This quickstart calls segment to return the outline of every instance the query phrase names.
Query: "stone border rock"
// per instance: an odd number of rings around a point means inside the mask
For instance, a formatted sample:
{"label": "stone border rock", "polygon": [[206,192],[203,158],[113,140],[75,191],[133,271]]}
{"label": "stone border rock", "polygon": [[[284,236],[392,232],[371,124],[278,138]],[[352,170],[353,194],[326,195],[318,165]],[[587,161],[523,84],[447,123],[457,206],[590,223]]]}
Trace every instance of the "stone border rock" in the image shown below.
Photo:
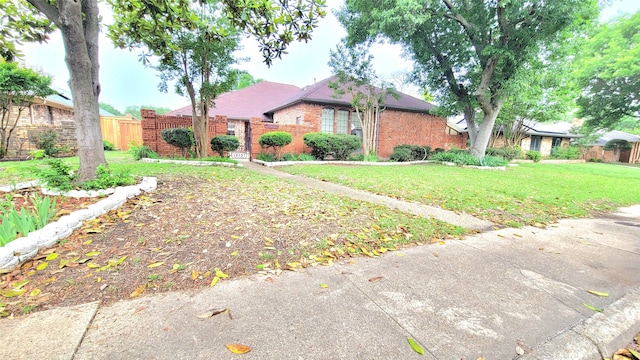
{"label": "stone border rock", "polygon": [[[343,165],[353,165],[376,166],[404,166],[418,164],[428,164],[433,163],[438,164],[438,163],[449,166],[459,166],[452,162],[440,162],[431,160],[400,162],[377,162],[355,161],[334,161],[330,160],[326,161],[289,161],[267,162],[255,159],[251,161],[253,162],[268,167],[274,167],[294,165],[328,165],[332,164]],[[465,168],[474,168],[484,170],[506,170],[505,166],[500,167],[472,166],[464,165]]]}
{"label": "stone border rock", "polygon": [[202,166],[212,166],[235,167],[243,167],[243,165],[238,163],[239,164],[221,162],[203,161],[178,160],[162,159],[142,158],[140,161],[148,163],[170,163],[183,165]]}
{"label": "stone border rock", "polygon": [[294,165],[329,165],[333,164],[344,165],[355,165],[378,166],[400,166],[418,164],[434,163],[435,162],[430,160],[422,161],[398,162],[376,162],[354,161],[336,161],[332,160],[322,161],[289,161],[267,162],[261,160],[253,159],[252,162],[268,167],[274,167]]}
{"label": "stone border rock", "polygon": [[[107,212],[123,205],[127,199],[137,196],[143,191],[148,192],[155,190],[157,186],[157,179],[154,177],[144,177],[140,184],[115,188],[110,196],[94,204],[88,206],[88,208],[76,211],[68,215],[62,216],[58,221],[48,224],[41,229],[30,233],[27,237],[23,237],[16,239],[0,248],[0,270],[11,270],[23,262],[36,255],[39,249],[54,245],[59,240],[68,237],[73,231],[81,226],[83,221],[95,218]],[[88,192],[83,195],[87,196]]]}

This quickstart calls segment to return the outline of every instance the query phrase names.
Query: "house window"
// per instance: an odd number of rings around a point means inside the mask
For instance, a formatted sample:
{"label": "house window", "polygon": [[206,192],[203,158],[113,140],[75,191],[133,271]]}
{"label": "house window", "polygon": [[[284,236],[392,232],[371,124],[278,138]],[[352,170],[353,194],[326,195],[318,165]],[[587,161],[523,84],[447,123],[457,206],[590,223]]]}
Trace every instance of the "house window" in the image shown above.
{"label": "house window", "polygon": [[531,137],[530,150],[533,151],[540,151],[541,139],[543,138],[540,136],[532,135]]}
{"label": "house window", "polygon": [[358,113],[354,113],[354,116],[352,116],[351,130],[358,129],[362,129],[362,127],[359,114]]}
{"label": "house window", "polygon": [[338,110],[337,117],[337,133],[342,134],[348,134],[349,116],[349,111],[345,110]]}
{"label": "house window", "polygon": [[235,122],[228,122],[227,125],[228,129],[227,130],[227,135],[230,135],[235,136]]}
{"label": "house window", "polygon": [[303,120],[302,116],[298,116],[297,118],[296,116],[296,125],[302,125]]}
{"label": "house window", "polygon": [[334,131],[333,127],[334,119],[334,114],[335,112],[333,108],[324,108],[322,112],[321,132],[328,133],[333,133]]}
{"label": "house window", "polygon": [[562,143],[562,138],[558,137],[554,137],[552,141],[552,148],[560,148]]}

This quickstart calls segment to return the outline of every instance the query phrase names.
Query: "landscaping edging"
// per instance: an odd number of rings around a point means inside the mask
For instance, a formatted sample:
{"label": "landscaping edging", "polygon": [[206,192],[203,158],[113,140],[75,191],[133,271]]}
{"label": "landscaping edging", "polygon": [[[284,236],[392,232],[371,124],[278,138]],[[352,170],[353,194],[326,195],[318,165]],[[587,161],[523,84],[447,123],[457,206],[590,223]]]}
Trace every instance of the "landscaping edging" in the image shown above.
{"label": "landscaping edging", "polygon": [[[332,160],[326,161],[287,161],[267,162],[255,159],[251,161],[253,162],[268,167],[273,167],[295,165],[329,165],[333,164],[342,165],[354,165],[377,166],[399,166],[419,164],[432,164],[430,163],[438,164],[438,163],[449,166],[459,166],[452,162],[442,162],[431,160],[400,162],[378,162],[356,161],[336,161]],[[506,170],[505,166],[500,167],[476,166],[464,165],[461,167],[470,168],[475,168],[483,170]]]}
{"label": "landscaping edging", "polygon": [[380,166],[408,165],[419,164],[434,163],[434,161],[429,160],[421,161],[399,162],[378,162],[356,161],[338,161],[334,160],[322,161],[314,160],[316,161],[287,161],[267,162],[255,159],[253,159],[252,162],[268,167],[273,167],[295,165],[305,164],[312,165],[329,165],[333,164],[344,165],[357,165]]}
{"label": "landscaping edging", "polygon": [[[140,184],[114,188],[110,196],[94,204],[88,206],[88,208],[76,211],[68,215],[62,216],[58,221],[48,224],[43,228],[30,233],[28,236],[19,238],[12,241],[0,248],[0,270],[11,270],[23,262],[36,255],[40,249],[54,245],[58,240],[63,239],[71,235],[73,231],[81,226],[83,221],[93,219],[109,211],[117,208],[123,205],[128,199],[139,195],[142,191],[147,192],[155,190],[157,186],[157,179],[154,177],[144,177]],[[17,186],[8,186],[3,188],[15,189],[20,188]]]}
{"label": "landscaping edging", "polygon": [[238,163],[239,164],[221,162],[201,161],[179,160],[165,159],[161,159],[143,158],[139,160],[147,163],[171,163],[183,165],[202,166],[212,166],[235,167],[243,167],[243,165]]}

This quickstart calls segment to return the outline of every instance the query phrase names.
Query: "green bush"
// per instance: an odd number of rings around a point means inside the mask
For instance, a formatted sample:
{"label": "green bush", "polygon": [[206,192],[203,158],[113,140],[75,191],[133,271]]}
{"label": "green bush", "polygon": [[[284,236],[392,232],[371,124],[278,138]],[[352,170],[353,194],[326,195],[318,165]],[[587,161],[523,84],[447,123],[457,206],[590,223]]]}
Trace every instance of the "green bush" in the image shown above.
{"label": "green bush", "polygon": [[239,139],[237,137],[230,135],[224,135],[220,136],[213,137],[210,141],[212,151],[219,153],[218,154],[222,157],[224,157],[226,153],[237,150],[240,145]]}
{"label": "green bush", "polygon": [[404,146],[395,146],[392,153],[390,156],[390,160],[400,162],[405,162],[410,161],[412,160],[411,153],[411,149],[408,148]]}
{"label": "green bush", "polygon": [[139,160],[143,158],[148,158],[157,159],[161,157],[148,146],[144,145],[136,145],[130,144],[130,146],[128,152],[135,160]]}
{"label": "green bush", "polygon": [[550,155],[550,158],[555,159],[579,159],[582,154],[581,149],[576,146],[570,146],[565,148],[557,147],[553,148]]}
{"label": "green bush", "polygon": [[274,132],[269,132],[262,135],[259,139],[259,144],[264,148],[273,148],[275,153],[276,150],[289,144],[293,141],[292,135],[290,133],[279,131]]}
{"label": "green bush", "polygon": [[526,152],[526,155],[528,159],[532,160],[537,163],[538,162],[540,162],[542,158],[541,153],[538,151],[533,151],[531,150]]}
{"label": "green bush", "polygon": [[520,147],[504,147],[500,148],[487,148],[486,155],[491,156],[498,156],[510,161],[514,159],[522,157],[522,151]]}
{"label": "green bush", "polygon": [[493,156],[486,156],[481,159],[477,158],[465,151],[461,151],[457,149],[452,150],[454,151],[438,152],[433,155],[432,159],[438,161],[454,163],[458,165],[475,166],[486,166],[490,167],[505,166],[509,161],[501,157]]}
{"label": "green bush", "polygon": [[296,161],[298,160],[298,156],[292,153],[285,153],[284,155],[283,153],[282,160],[285,161]]}
{"label": "green bush", "polygon": [[79,185],[80,188],[86,190],[99,190],[117,187],[120,186],[132,185],[136,182],[135,178],[128,174],[123,172],[116,173],[112,173],[107,166],[100,164],[96,170],[96,178],[85,182]]}
{"label": "green bush", "polygon": [[106,151],[112,151],[116,150],[115,145],[111,142],[107,140],[103,140],[103,149]]}
{"label": "green bush", "polygon": [[35,145],[37,149],[44,151],[45,155],[50,157],[54,156],[62,150],[56,146],[56,143],[58,135],[56,131],[52,129],[45,129],[45,130],[30,132],[29,135],[29,141]]}
{"label": "green bush", "polygon": [[304,143],[312,149],[311,155],[317,159],[324,160],[326,157],[331,156],[337,160],[344,160],[348,159],[349,155],[362,146],[360,137],[356,135],[317,133],[308,133],[303,136]]}
{"label": "green bush", "polygon": [[304,153],[302,153],[298,155],[298,161],[315,161],[315,158],[310,154]]}
{"label": "green bush", "polygon": [[276,159],[274,155],[270,153],[260,152],[256,157],[257,160],[259,160],[267,162],[272,162],[276,161]]}
{"label": "green bush", "polygon": [[186,156],[188,152],[194,144],[193,137],[193,133],[191,129],[185,128],[171,128],[162,130],[161,135],[163,140],[171,145],[176,147],[180,149],[182,156]]}
{"label": "green bush", "polygon": [[36,175],[44,185],[49,188],[61,191],[68,191],[74,188],[73,182],[77,179],[75,175],[71,170],[71,167],[59,159],[51,159],[47,161],[48,168],[40,169],[36,169]]}
{"label": "green bush", "polygon": [[398,149],[407,149],[411,152],[408,160],[402,160],[405,161],[419,161],[428,159],[431,153],[431,148],[428,146],[411,145],[407,144],[402,144],[394,147],[394,153]]}
{"label": "green bush", "polygon": [[20,213],[16,209],[11,201],[6,205],[0,204],[1,215],[0,220],[0,246],[3,246],[21,236],[25,237],[31,232],[43,228],[56,213],[56,201],[48,197],[39,197],[37,194],[26,199],[31,203],[33,210],[29,211],[26,207],[22,207]]}

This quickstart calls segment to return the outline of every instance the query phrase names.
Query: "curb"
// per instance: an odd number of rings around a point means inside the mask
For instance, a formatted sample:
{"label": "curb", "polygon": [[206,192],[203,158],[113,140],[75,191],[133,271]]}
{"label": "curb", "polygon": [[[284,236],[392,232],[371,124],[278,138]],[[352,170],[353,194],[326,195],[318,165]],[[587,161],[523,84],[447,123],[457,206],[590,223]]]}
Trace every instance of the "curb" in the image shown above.
{"label": "curb", "polygon": [[625,347],[640,330],[640,288],[636,288],[605,308],[604,312],[595,314],[578,324],[557,334],[552,338],[538,347],[531,353],[515,358],[519,360],[547,359],[562,360],[598,360],[611,357],[617,349]]}

